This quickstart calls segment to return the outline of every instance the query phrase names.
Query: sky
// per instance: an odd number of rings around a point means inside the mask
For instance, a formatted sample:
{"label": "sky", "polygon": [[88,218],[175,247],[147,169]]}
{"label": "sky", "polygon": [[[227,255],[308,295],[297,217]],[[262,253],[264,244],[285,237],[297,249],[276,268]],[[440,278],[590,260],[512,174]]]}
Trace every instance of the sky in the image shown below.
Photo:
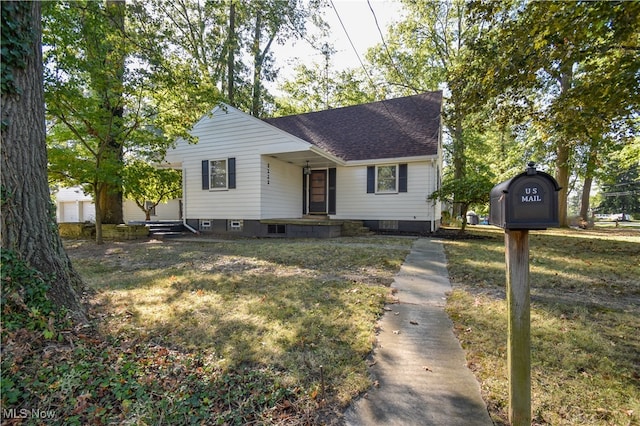
{"label": "sky", "polygon": [[[331,60],[331,71],[335,72],[348,68],[362,67],[349,41],[349,37],[363,63],[366,49],[382,42],[371,7],[375,13],[382,33],[386,35],[388,25],[401,19],[400,6],[396,1],[390,0],[360,0],[332,0],[335,10],[330,7],[324,10],[324,18],[329,24],[331,29],[328,41],[336,51]],[[293,68],[299,63],[310,65],[314,63],[324,64],[324,58],[321,53],[311,48],[304,40],[282,46],[278,45],[272,48],[276,59],[276,66],[280,69],[278,81],[281,82],[293,76]],[[308,31],[312,31],[312,24],[308,24]],[[340,20],[346,29],[348,38],[342,26]]]}

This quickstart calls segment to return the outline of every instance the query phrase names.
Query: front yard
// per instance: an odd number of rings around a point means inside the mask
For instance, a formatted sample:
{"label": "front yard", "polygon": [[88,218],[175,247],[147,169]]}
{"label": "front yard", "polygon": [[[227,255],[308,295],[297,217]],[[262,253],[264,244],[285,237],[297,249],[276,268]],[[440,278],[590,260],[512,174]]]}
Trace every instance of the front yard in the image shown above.
{"label": "front yard", "polygon": [[[66,241],[68,253],[87,284],[92,327],[73,328],[55,323],[55,318],[35,306],[24,312],[17,293],[3,296],[2,361],[2,416],[6,424],[40,424],[35,415],[48,415],[47,424],[139,424],[158,425],[189,424],[339,424],[343,407],[372,384],[368,372],[369,356],[384,303],[393,300],[389,286],[415,239],[387,236],[318,240],[215,240],[114,242],[100,246],[88,241]],[[551,230],[530,233],[532,312],[532,406],[535,425],[632,425],[640,420],[640,232],[626,229],[593,230]],[[446,307],[495,423],[507,424],[506,323],[504,248],[503,232],[493,227],[468,227],[467,238],[459,238],[454,230],[445,242],[453,288]],[[3,267],[3,285],[9,282]]]}
{"label": "front yard", "polygon": [[[550,230],[530,233],[531,330],[532,362],[532,399],[533,425],[632,425],[640,422],[640,230],[610,228],[593,230]],[[504,232],[492,227],[469,227],[470,239],[447,241],[445,245],[454,290],[448,301],[448,312],[455,324],[455,331],[467,353],[468,364],[481,382],[482,393],[494,422],[499,425],[508,424],[508,389],[506,355],[507,330],[505,293]]]}
{"label": "front yard", "polygon": [[15,373],[6,379],[24,386],[3,386],[3,407],[29,408],[42,407],[54,412],[57,424],[238,424],[295,424],[334,423],[343,407],[372,384],[367,371],[367,358],[375,338],[375,324],[390,293],[389,287],[414,239],[387,237],[371,237],[324,240],[297,240],[175,241],[113,242],[100,246],[88,241],[67,241],[67,251],[88,286],[94,330],[64,330],[47,341],[35,335],[12,333],[5,340],[15,348],[31,337],[30,348],[19,356],[3,359],[3,368]]}

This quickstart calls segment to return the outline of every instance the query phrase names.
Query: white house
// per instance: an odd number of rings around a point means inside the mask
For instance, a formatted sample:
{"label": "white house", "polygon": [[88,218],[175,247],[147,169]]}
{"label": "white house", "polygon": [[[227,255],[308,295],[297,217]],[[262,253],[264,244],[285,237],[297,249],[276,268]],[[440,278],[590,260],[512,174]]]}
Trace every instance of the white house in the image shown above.
{"label": "white house", "polygon": [[[60,188],[53,196],[56,207],[56,218],[58,223],[95,222],[95,206],[92,196],[86,195],[80,187]],[[175,221],[181,219],[181,200],[175,199],[157,205],[151,212],[151,221]],[[123,215],[126,223],[135,222],[145,222],[145,213],[138,207],[134,201],[126,199],[123,204]]]}
{"label": "white house", "polygon": [[441,211],[440,204],[427,198],[439,187],[442,165],[441,117],[442,93],[438,91],[384,101],[305,114],[261,120],[227,105],[217,107],[194,126],[191,133],[199,139],[197,145],[180,140],[165,158],[171,166],[182,169],[183,183],[183,213],[186,224],[199,231],[232,232],[257,236],[280,234],[289,236],[318,234],[303,225],[320,227],[347,221],[360,221],[369,229],[414,232],[433,232],[439,227]]}

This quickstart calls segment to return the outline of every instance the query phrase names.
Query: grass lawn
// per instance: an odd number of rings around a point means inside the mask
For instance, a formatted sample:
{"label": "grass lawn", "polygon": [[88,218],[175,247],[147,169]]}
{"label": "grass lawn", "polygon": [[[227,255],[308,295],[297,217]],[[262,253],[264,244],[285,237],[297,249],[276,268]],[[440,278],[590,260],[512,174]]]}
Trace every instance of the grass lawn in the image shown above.
{"label": "grass lawn", "polygon": [[366,362],[374,342],[376,322],[390,293],[389,286],[414,240],[409,238],[374,236],[325,240],[300,240],[170,241],[112,242],[99,246],[87,241],[67,241],[67,252],[88,286],[93,327],[84,329],[52,328],[53,318],[25,329],[3,328],[3,408],[48,410],[56,415],[53,424],[235,424],[302,424],[335,423],[344,405],[371,385]]}
{"label": "grass lawn", "polygon": [[[640,230],[607,228],[592,230],[551,230],[530,232],[531,331],[532,337],[532,404],[533,424],[540,425],[640,425]],[[483,395],[495,424],[508,424],[508,383],[506,363],[506,341],[507,335],[505,285],[504,232],[494,227],[467,227],[470,238],[447,240],[445,246],[453,289],[446,308],[455,325],[455,331],[467,353],[468,364],[480,381]]]}
{"label": "grass lawn", "polygon": [[[110,243],[97,247],[93,242],[67,241],[67,249],[76,268],[87,282],[92,326],[75,328],[56,317],[36,293],[19,293],[3,264],[2,323],[2,415],[29,413],[23,424],[41,424],[34,415],[53,417],[45,423],[65,425],[108,424],[172,425],[177,424],[338,424],[344,406],[371,385],[366,362],[374,341],[376,322],[390,294],[389,285],[414,241],[410,238],[375,236],[324,240],[149,241]],[[640,231],[610,228],[591,230],[552,230],[529,233],[532,305],[532,416],[536,425],[640,425]],[[445,239],[453,290],[448,300],[447,309],[496,425],[507,424],[506,326],[504,233],[495,227],[469,226],[466,238]],[[26,279],[28,273],[17,267],[16,278]]]}

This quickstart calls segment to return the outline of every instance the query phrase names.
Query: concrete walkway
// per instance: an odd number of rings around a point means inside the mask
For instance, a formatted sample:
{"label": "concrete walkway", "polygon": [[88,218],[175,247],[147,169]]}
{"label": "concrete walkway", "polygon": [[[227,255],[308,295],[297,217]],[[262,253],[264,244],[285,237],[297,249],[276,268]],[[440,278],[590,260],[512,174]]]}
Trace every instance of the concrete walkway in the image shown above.
{"label": "concrete walkway", "polygon": [[465,425],[493,425],[481,398],[479,385],[471,371],[466,367],[465,354],[453,332],[452,322],[444,311],[446,292],[451,290],[443,247],[440,241],[426,238],[421,238],[415,242],[392,286],[397,289],[398,304],[387,305],[388,310],[380,321],[380,331],[374,352],[371,373],[377,384],[347,410],[344,419],[346,424],[354,426],[395,425],[433,425],[442,426]]}

